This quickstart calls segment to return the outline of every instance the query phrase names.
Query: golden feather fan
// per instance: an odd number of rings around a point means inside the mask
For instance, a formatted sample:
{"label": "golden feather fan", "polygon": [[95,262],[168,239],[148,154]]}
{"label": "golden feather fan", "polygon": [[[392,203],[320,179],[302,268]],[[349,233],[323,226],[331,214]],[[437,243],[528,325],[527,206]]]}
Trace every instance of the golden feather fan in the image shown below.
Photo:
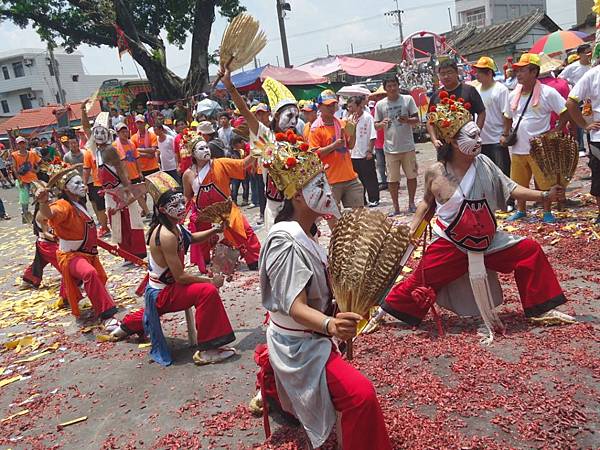
{"label": "golden feather fan", "polygon": [[329,249],[329,268],[333,293],[342,312],[354,312],[365,317],[371,307],[376,305],[381,297],[389,287],[390,283],[394,281],[401,266],[401,260],[409,244],[409,227],[402,225],[398,226],[389,221],[383,213],[370,211],[366,209],[356,209],[343,215],[333,231]]}
{"label": "golden feather fan", "polygon": [[[252,61],[255,56],[266,46],[267,41],[266,34],[261,30],[259,30],[260,23],[250,15],[243,13],[235,17],[229,24],[222,38],[221,45],[219,49],[220,61],[221,66],[227,68],[232,72],[242,67]],[[214,81],[213,86],[216,86],[220,78]]]}
{"label": "golden feather fan", "polygon": [[225,201],[214,203],[204,208],[198,212],[197,219],[198,222],[206,222],[210,223],[219,224],[223,222],[228,220],[231,213],[232,205],[232,201],[230,198]]}
{"label": "golden feather fan", "polygon": [[573,176],[577,167],[579,151],[576,139],[559,131],[552,130],[530,140],[531,148],[530,153],[535,162],[548,180],[566,187],[569,183]]}

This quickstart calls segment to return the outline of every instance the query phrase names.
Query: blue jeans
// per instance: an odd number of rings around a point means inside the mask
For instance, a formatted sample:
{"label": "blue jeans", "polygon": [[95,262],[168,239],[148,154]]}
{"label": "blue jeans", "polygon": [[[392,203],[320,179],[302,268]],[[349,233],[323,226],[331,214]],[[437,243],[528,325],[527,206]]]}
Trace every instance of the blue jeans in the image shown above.
{"label": "blue jeans", "polygon": [[242,187],[242,196],[243,202],[248,202],[249,194],[249,182],[248,177],[243,180],[239,180],[235,179],[232,180],[232,198],[233,202],[237,204],[237,200],[239,191],[240,184]]}
{"label": "blue jeans", "polygon": [[3,202],[1,198],[0,199],[0,218],[5,216],[6,214],[5,208]]}
{"label": "blue jeans", "polygon": [[254,174],[250,176],[252,203],[260,207],[260,213],[261,217],[263,217],[266,206],[265,186],[262,174]]}
{"label": "blue jeans", "polygon": [[383,149],[375,149],[375,153],[377,173],[378,182],[381,184],[387,184],[386,165],[385,158],[385,154]]}

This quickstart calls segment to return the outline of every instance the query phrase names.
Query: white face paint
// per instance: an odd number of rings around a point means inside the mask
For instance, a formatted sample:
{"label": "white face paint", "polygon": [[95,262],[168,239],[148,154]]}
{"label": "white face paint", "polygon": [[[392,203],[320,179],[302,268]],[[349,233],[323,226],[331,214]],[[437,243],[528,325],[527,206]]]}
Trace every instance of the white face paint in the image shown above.
{"label": "white face paint", "polygon": [[295,105],[288,105],[280,109],[278,123],[279,130],[284,131],[291,129],[295,129],[298,122],[299,114],[299,108]]}
{"label": "white face paint", "polygon": [[333,196],[331,188],[324,173],[321,173],[313,178],[302,190],[302,194],[309,208],[320,215],[331,215],[339,219],[341,215],[336,202]]}
{"label": "white face paint", "polygon": [[185,199],[182,193],[176,193],[167,201],[163,207],[165,213],[174,219],[180,221],[184,219],[186,212],[186,206]]}
{"label": "white face paint", "polygon": [[206,141],[199,141],[195,146],[193,150],[193,154],[194,158],[198,161],[203,161],[210,160],[211,156],[210,150]]}
{"label": "white face paint", "polygon": [[85,185],[80,175],[76,175],[69,179],[69,180],[65,186],[66,190],[71,193],[79,197],[85,197],[87,190]]}
{"label": "white face paint", "polygon": [[92,130],[92,135],[96,144],[106,144],[110,142],[111,140],[111,134],[109,130],[103,126],[95,126]]}
{"label": "white face paint", "polygon": [[477,156],[481,151],[481,143],[480,130],[476,123],[471,121],[464,125],[459,132],[456,139],[459,150],[464,154],[470,156]]}

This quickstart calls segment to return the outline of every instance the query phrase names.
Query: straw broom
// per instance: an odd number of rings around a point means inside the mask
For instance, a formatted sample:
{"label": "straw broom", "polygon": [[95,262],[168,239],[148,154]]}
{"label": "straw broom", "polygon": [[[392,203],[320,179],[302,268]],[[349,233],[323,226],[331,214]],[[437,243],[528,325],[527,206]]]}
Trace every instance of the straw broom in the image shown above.
{"label": "straw broom", "polygon": [[577,142],[574,138],[559,131],[552,130],[530,140],[531,147],[530,154],[544,175],[549,180],[556,180],[556,184],[566,187],[569,183],[573,176],[577,167],[578,159],[578,146]]}
{"label": "straw broom", "polygon": [[[223,35],[219,50],[221,67],[228,69],[232,72],[242,67],[252,61],[255,56],[266,46],[267,41],[266,34],[261,30],[259,30],[260,23],[250,15],[243,13],[235,17],[229,24]],[[213,89],[220,80],[220,76],[213,82]]]}
{"label": "straw broom", "polygon": [[[333,232],[329,248],[329,266],[332,288],[337,304],[342,312],[354,312],[365,317],[373,306],[377,305],[380,298],[396,275],[402,264],[402,258],[409,244],[409,227],[402,225],[397,227],[380,212],[373,212],[362,208],[345,213],[338,222]],[[348,343],[348,358],[352,359],[352,339]]]}

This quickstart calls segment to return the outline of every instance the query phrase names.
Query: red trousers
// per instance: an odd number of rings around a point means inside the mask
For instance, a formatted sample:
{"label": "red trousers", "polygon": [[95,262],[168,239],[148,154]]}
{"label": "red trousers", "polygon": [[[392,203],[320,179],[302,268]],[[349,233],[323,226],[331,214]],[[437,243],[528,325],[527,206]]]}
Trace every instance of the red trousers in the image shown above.
{"label": "red trousers", "polygon": [[70,261],[68,266],[70,275],[74,279],[83,283],[85,291],[91,303],[97,317],[101,319],[107,319],[114,316],[117,310],[113,300],[108,292],[104,283],[93,265],[88,262],[84,257],[76,256]]}
{"label": "red trousers", "polygon": [[[507,273],[514,272],[515,278],[524,312],[527,317],[534,317],[544,313],[567,301],[547,258],[539,244],[531,239],[524,239],[512,247],[485,256],[485,267],[496,272]],[[397,318],[411,325],[418,325],[429,310],[420,308],[410,295],[415,288],[426,285],[433,288],[436,292],[444,286],[468,272],[468,256],[447,240],[439,238],[427,248],[417,269],[404,281],[393,288],[381,306],[384,310]],[[421,279],[424,266],[425,280]]]}
{"label": "red trousers", "polygon": [[374,388],[371,382],[355,368],[346,361],[336,352],[332,350],[331,355],[326,365],[326,375],[327,383],[334,407],[341,415],[341,431],[344,450],[387,450],[392,448],[388,435],[382,411]]}
{"label": "red trousers", "polygon": [[146,246],[144,233],[144,229],[135,229],[131,228],[130,213],[128,208],[125,208],[120,211],[121,217],[121,241],[119,244],[119,248],[143,259],[146,257]]}
{"label": "red trousers", "polygon": [[[238,237],[233,242],[229,242],[225,237],[223,241],[240,250],[240,254],[248,264],[250,264],[258,262],[260,251],[260,243],[257,237],[245,216],[242,216],[246,235],[246,238]],[[209,240],[201,243],[192,244],[190,250],[190,261],[198,267],[202,273],[206,273],[206,266],[210,261],[210,249],[214,246]],[[189,228],[191,232],[206,230],[210,229],[212,225],[203,223],[197,224],[190,219]]]}
{"label": "red trousers", "polygon": [[[36,243],[36,251],[33,263],[25,270],[22,278],[36,287],[40,286],[42,280],[44,268],[50,263],[60,274],[56,253],[58,249],[58,244],[54,242],[37,240]],[[66,299],[66,293],[64,283],[61,283],[60,294],[61,298]]]}
{"label": "red trousers", "polygon": [[[156,304],[159,316],[171,312],[183,311],[195,305],[195,316],[198,344],[200,350],[216,348],[234,341],[235,337],[228,317],[217,289],[214,285],[207,283],[195,283],[187,285],[175,283],[164,288],[157,297]],[[144,334],[143,321],[144,310],[142,309],[124,316],[121,327],[130,333]]]}

